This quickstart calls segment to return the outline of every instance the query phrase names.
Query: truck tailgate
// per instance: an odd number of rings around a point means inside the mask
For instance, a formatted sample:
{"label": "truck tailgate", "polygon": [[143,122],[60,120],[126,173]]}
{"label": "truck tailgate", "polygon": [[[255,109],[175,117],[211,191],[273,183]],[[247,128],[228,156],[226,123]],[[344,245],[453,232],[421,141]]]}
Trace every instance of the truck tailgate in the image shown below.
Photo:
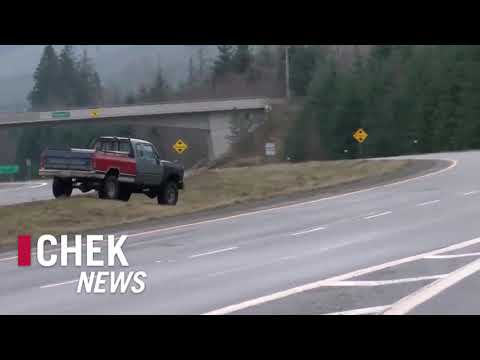
{"label": "truck tailgate", "polygon": [[70,150],[47,150],[44,155],[44,168],[47,170],[72,170],[87,171],[92,170],[92,158],[94,151],[92,150],[79,150],[74,149]]}

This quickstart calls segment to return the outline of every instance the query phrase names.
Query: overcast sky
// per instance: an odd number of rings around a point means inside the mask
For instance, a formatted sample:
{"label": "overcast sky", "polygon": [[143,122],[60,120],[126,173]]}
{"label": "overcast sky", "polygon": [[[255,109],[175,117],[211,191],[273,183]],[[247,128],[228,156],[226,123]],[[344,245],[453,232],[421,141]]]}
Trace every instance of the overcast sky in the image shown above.
{"label": "overcast sky", "polygon": [[[79,54],[83,49],[87,49],[89,56],[93,58],[104,84],[118,83],[126,93],[138,86],[140,82],[148,80],[150,68],[154,68],[157,63],[161,64],[165,71],[165,76],[174,85],[185,77],[190,56],[196,52],[200,45],[191,46],[181,45],[94,45],[82,46],[74,46]],[[26,97],[32,86],[32,78],[34,70],[38,64],[44,45],[0,45],[0,111],[5,110],[5,105],[25,104]],[[215,46],[207,46],[207,50],[210,55],[214,54]],[[63,45],[55,45],[56,49],[61,49]]]}

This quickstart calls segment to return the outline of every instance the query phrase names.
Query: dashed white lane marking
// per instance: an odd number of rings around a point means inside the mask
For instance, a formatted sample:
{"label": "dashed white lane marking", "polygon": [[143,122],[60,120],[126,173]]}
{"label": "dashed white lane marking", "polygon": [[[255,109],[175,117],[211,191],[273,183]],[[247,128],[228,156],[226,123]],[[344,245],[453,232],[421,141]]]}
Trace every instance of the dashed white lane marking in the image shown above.
{"label": "dashed white lane marking", "polygon": [[229,248],[221,249],[208,252],[204,253],[197,254],[189,256],[190,259],[194,258],[211,255],[221,253],[238,249],[238,247],[231,247]]}
{"label": "dashed white lane marking", "polygon": [[474,253],[455,254],[447,255],[434,255],[425,257],[425,259],[450,259],[468,257],[476,257],[480,256],[480,252],[476,252]]}
{"label": "dashed white lane marking", "polygon": [[46,285],[39,287],[43,289],[46,288],[50,288],[64,285],[69,284],[70,284],[80,281],[77,279],[75,280],[74,280],[58,283]]}
{"label": "dashed white lane marking", "polygon": [[480,191],[474,190],[476,191],[472,191],[464,193],[462,194],[465,196],[473,195],[479,193]]}
{"label": "dashed white lane marking", "polygon": [[445,159],[440,159],[451,163],[448,167],[434,172],[395,182],[383,185],[376,186],[351,192],[313,200],[286,205],[282,205],[265,209],[242,213],[235,215],[217,218],[191,223],[156,229],[137,233],[129,234],[129,237],[135,237],[180,229],[187,227],[212,223],[219,222],[252,215],[278,210],[302,206],[335,199],[346,197],[353,195],[398,185],[410,182],[416,180],[440,174],[452,169],[457,166],[458,162],[457,160]]}
{"label": "dashed white lane marking", "polygon": [[421,277],[407,278],[389,280],[371,281],[343,281],[331,282],[327,282],[322,286],[329,287],[371,287],[389,285],[407,283],[418,282],[422,281],[435,280],[445,278],[449,274],[442,274],[440,275],[425,276]]}
{"label": "dashed white lane marking", "polygon": [[283,257],[278,260],[282,261],[291,260],[297,258],[296,256],[285,256],[287,257]]}
{"label": "dashed white lane marking", "polygon": [[420,260],[428,256],[435,255],[460,249],[480,243],[480,238],[476,238],[471,240],[466,241],[443,248],[389,262],[340,275],[327,279],[306,284],[268,295],[249,300],[205,313],[202,315],[223,315],[228,314],[248,308],[280,299],[324,286],[328,282],[344,281],[352,278],[364,275],[388,268],[415,261]]}
{"label": "dashed white lane marking", "polygon": [[386,315],[403,315],[408,313],[418,306],[427,301],[469,276],[479,271],[480,269],[480,259],[478,259],[461,268],[452,272],[445,278],[436,281],[420,289],[412,294],[405,297],[392,305],[393,306],[382,314]]}
{"label": "dashed white lane marking", "polygon": [[385,306],[381,306],[364,308],[352,310],[338,312],[325,314],[323,315],[366,315],[377,314],[389,308],[391,306],[389,305]]}
{"label": "dashed white lane marking", "polygon": [[435,204],[441,201],[439,200],[434,200],[430,201],[417,204],[416,206],[422,207],[425,206]]}
{"label": "dashed white lane marking", "polygon": [[321,226],[323,227],[318,227],[311,229],[306,230],[291,234],[293,235],[291,236],[297,236],[314,232],[326,229],[326,227],[325,227]]}
{"label": "dashed white lane marking", "polygon": [[373,215],[371,215],[363,218],[366,220],[367,220],[383,216],[387,215],[392,214],[392,211],[386,211],[381,213]]}

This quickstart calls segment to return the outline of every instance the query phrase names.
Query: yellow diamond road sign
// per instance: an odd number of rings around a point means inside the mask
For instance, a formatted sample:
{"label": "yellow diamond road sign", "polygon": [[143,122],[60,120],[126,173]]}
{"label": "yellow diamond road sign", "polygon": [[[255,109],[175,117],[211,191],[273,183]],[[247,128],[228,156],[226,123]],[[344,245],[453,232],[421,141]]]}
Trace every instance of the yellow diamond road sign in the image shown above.
{"label": "yellow diamond road sign", "polygon": [[367,139],[368,135],[364,129],[361,128],[357,130],[353,135],[354,138],[357,142],[362,143]]}
{"label": "yellow diamond road sign", "polygon": [[173,149],[179,154],[181,154],[188,149],[188,145],[184,142],[180,139],[173,145]]}

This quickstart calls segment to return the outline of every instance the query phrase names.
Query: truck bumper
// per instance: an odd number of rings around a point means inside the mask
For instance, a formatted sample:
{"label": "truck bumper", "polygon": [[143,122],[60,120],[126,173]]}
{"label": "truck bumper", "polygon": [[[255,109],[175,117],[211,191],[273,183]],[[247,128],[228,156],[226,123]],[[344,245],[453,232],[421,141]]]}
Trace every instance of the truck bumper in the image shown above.
{"label": "truck bumper", "polygon": [[65,170],[45,169],[39,169],[39,176],[44,177],[51,177],[74,178],[95,178],[100,179],[104,178],[104,174],[100,174],[93,171],[70,170]]}

